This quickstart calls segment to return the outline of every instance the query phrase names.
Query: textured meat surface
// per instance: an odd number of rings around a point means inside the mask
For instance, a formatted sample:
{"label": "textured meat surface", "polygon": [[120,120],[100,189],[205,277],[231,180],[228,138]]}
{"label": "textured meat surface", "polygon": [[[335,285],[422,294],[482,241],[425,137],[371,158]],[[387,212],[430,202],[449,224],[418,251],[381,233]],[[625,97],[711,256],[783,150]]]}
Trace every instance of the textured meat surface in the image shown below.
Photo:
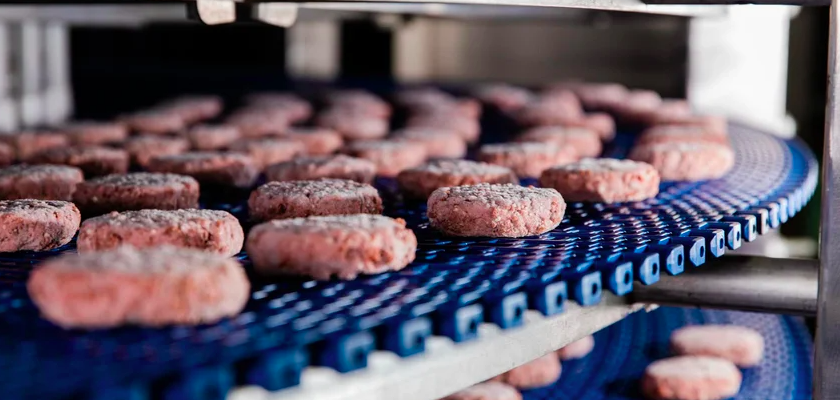
{"label": "textured meat surface", "polygon": [[388,141],[362,141],[349,144],[344,150],[352,156],[368,160],[374,163],[377,168],[377,175],[388,177],[394,177],[401,171],[405,169],[417,166],[426,161],[426,152],[425,147],[417,143]]}
{"label": "textured meat surface", "polygon": [[236,260],[207,252],[163,246],[159,248],[139,250],[129,247],[88,254],[69,254],[48,260],[37,267],[30,276],[27,287],[31,297],[45,318],[64,328],[104,328],[130,324],[157,326],[173,324],[190,324],[211,323],[240,312],[248,300],[250,284],[241,266]]}
{"label": "textured meat surface", "polygon": [[128,170],[129,164],[129,155],[125,150],[96,146],[75,146],[71,147],[59,147],[46,150],[34,155],[28,159],[31,164],[53,164],[74,166],[82,170],[86,177],[93,177],[114,174],[124,173]]}
{"label": "textured meat surface", "polygon": [[241,137],[241,133],[237,127],[232,125],[199,125],[192,128],[186,132],[186,136],[194,150],[219,150],[227,147],[236,141]]}
{"label": "textured meat surface", "polygon": [[394,133],[394,140],[410,142],[419,144],[424,147],[429,158],[461,158],[465,156],[467,151],[467,144],[457,133],[440,129],[416,127],[414,128],[407,128]]}
{"label": "textured meat surface", "polygon": [[147,168],[153,172],[166,172],[191,176],[202,183],[213,184],[246,188],[252,186],[256,180],[260,171],[254,160],[248,155],[236,153],[218,152],[190,152],[177,155],[154,157]]}
{"label": "textured meat surface", "polygon": [[296,218],[317,215],[372,214],[380,214],[383,209],[382,201],[377,190],[373,186],[349,180],[323,179],[321,180],[270,182],[259,187],[253,191],[249,199],[249,213],[252,219],[260,221],[275,219]]}
{"label": "textured meat surface", "polygon": [[479,184],[475,185],[440,188],[432,193],[428,201],[428,215],[432,226],[448,234],[456,236],[518,237],[542,234],[557,227],[563,218],[566,206],[563,197],[555,189],[534,188],[508,184]]}
{"label": "textured meat surface", "polygon": [[12,146],[19,161],[28,161],[32,156],[45,150],[60,147],[65,147],[70,143],[65,134],[54,132],[28,131],[7,135],[0,135],[0,142]]}
{"label": "textured meat surface", "polygon": [[100,145],[123,142],[128,136],[128,129],[124,124],[117,122],[108,122],[80,121],[68,125],[64,127],[65,133],[72,144],[79,145]]}
{"label": "textured meat surface", "polygon": [[75,167],[56,165],[27,165],[19,164],[0,169],[0,200],[25,199],[56,200],[70,201],[77,186],[84,179],[82,171]]}
{"label": "textured meat surface", "polygon": [[523,142],[534,142],[551,143],[563,147],[572,147],[580,157],[596,157],[600,155],[602,151],[602,146],[600,137],[595,131],[583,128],[571,128],[560,126],[543,126],[530,129],[518,137],[516,141]]}
{"label": "textured meat surface", "polygon": [[0,232],[0,252],[13,252],[25,250],[40,251],[53,249],[68,243],[72,239],[79,227],[81,216],[79,211],[73,203],[62,201],[22,199],[0,201],[0,224],[3,228]]}
{"label": "textured meat surface", "polygon": [[540,186],[553,188],[560,192],[567,201],[592,201],[612,203],[616,202],[639,201],[654,197],[658,194],[660,181],[659,173],[650,165],[642,162],[628,160],[606,159],[585,159],[578,162],[561,166],[550,168],[544,171],[540,178]]}
{"label": "textured meat surface", "polygon": [[229,146],[231,151],[244,153],[250,155],[260,169],[273,164],[290,160],[305,152],[305,147],[300,141],[278,138],[262,138],[238,141]]}
{"label": "textured meat surface", "polygon": [[144,136],[139,136],[129,139],[122,147],[129,153],[132,163],[144,167],[148,166],[152,158],[159,156],[180,154],[189,150],[190,145],[187,139],[176,137],[171,137],[146,135]]}
{"label": "textured meat surface", "polygon": [[477,157],[479,161],[504,166],[512,169],[519,178],[536,178],[546,169],[558,165],[567,164],[578,160],[579,156],[573,148],[566,146],[562,147],[547,143],[523,142],[525,143],[514,143],[487,145],[481,147]]}
{"label": "textured meat surface", "polygon": [[505,167],[486,163],[465,160],[435,160],[414,168],[407,169],[399,173],[397,180],[401,191],[411,198],[427,199],[437,188],[454,186],[471,185],[480,183],[517,184],[518,179],[511,169]]}
{"label": "textured meat surface", "polygon": [[688,355],[699,355],[712,356],[727,359],[741,367],[752,367],[758,365],[763,357],[764,347],[764,338],[756,331],[746,327],[731,325],[700,325],[681,328],[673,332],[671,336],[671,347],[675,354]]}
{"label": "textured meat surface", "polygon": [[650,399],[675,400],[720,400],[732,397],[738,393],[742,379],[741,373],[734,364],[727,360],[712,357],[700,356],[680,356],[656,361],[647,367],[641,383],[642,392]]}
{"label": "textured meat surface", "polygon": [[325,128],[290,128],[286,133],[285,138],[300,142],[304,146],[306,154],[313,155],[326,155],[334,153],[343,146],[344,142],[341,136],[333,130]]}
{"label": "textured meat surface", "polygon": [[207,251],[227,256],[233,256],[241,250],[244,239],[243,229],[236,218],[226,211],[189,209],[177,210],[147,210],[116,212],[85,220],[81,227],[77,245],[79,253],[100,251],[126,245],[138,248],[152,248],[166,245]]}
{"label": "textured meat surface", "polygon": [[562,371],[560,362],[557,356],[553,352],[515,368],[499,376],[503,382],[520,389],[532,389],[547,386],[557,381],[560,376]]}
{"label": "textured meat surface", "polygon": [[633,148],[630,153],[629,158],[635,160],[645,162],[652,165],[659,173],[662,180],[669,181],[694,181],[719,178],[726,174],[734,165],[734,152],[729,146],[711,143],[686,143],[662,143],[641,145]]}
{"label": "textured meat surface", "polygon": [[271,165],[265,170],[268,181],[314,180],[323,178],[346,179],[368,184],[372,182],[376,173],[376,164],[368,160],[343,155],[300,157],[290,161]]}
{"label": "textured meat surface", "polygon": [[301,275],[320,280],[328,280],[332,276],[347,280],[354,279],[360,274],[373,274],[402,269],[414,260],[417,243],[416,235],[406,227],[404,220],[369,214],[357,214],[337,216],[321,216],[270,221],[256,226],[249,232],[245,247],[257,271],[266,274],[284,274]]}
{"label": "textured meat surface", "polygon": [[111,211],[118,211],[148,209],[164,209],[197,208],[199,196],[199,183],[191,177],[182,175],[163,173],[141,173],[116,174],[86,181],[77,185],[73,198],[75,203],[87,214],[96,215]]}

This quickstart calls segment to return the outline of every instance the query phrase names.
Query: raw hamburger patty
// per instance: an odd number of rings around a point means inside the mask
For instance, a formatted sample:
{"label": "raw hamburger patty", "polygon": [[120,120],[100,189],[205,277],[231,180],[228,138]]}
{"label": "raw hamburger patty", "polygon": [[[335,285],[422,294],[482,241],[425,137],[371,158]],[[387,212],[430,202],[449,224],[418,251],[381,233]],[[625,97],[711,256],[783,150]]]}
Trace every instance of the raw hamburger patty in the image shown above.
{"label": "raw hamburger patty", "polygon": [[6,166],[12,164],[15,160],[15,153],[13,148],[9,145],[0,142],[0,166]]}
{"label": "raw hamburger patty", "polygon": [[186,127],[186,123],[181,115],[176,112],[151,110],[152,111],[144,111],[128,115],[119,119],[128,126],[134,132],[146,134],[156,134],[160,135],[173,133],[182,131]]}
{"label": "raw hamburger patty", "polygon": [[305,147],[302,143],[293,140],[272,138],[263,138],[238,141],[229,146],[231,151],[238,152],[250,155],[260,169],[273,164],[290,160],[305,152]]}
{"label": "raw hamburger patty", "polygon": [[745,327],[733,325],[699,325],[685,327],[674,331],[671,336],[671,347],[674,354],[687,355],[702,355],[722,358],[731,361],[740,367],[752,367],[758,365],[763,357],[764,343],[763,337],[755,330]]}
{"label": "raw hamburger patty", "polygon": [[28,161],[32,156],[45,150],[61,147],[65,147],[69,144],[69,140],[64,134],[52,132],[21,132],[16,134],[4,135],[0,135],[0,142],[9,145],[14,149],[17,160],[22,161]]}
{"label": "raw hamburger patty", "polygon": [[343,139],[338,133],[330,129],[324,128],[290,128],[286,133],[286,138],[300,142],[304,146],[306,154],[313,155],[326,155],[334,153],[343,146]]}
{"label": "raw hamburger patty", "polygon": [[250,231],[246,243],[246,249],[257,271],[266,274],[283,274],[302,275],[321,280],[328,280],[332,276],[347,280],[354,279],[360,274],[372,274],[402,269],[414,260],[417,243],[414,233],[406,227],[404,220],[369,214],[318,216],[270,221],[256,226]]}
{"label": "raw hamburger patty", "polygon": [[70,201],[77,185],[83,181],[83,174],[81,170],[75,167],[55,165],[24,165],[20,164],[0,169],[0,199],[6,200],[19,199],[30,199]]}
{"label": "raw hamburger patty", "polygon": [[705,128],[709,134],[723,136],[727,136],[728,129],[727,126],[727,120],[723,117],[719,116],[705,115],[671,116],[664,116],[660,115],[655,118],[653,122],[654,125],[674,125],[695,126]]}
{"label": "raw hamburger patty", "polygon": [[560,126],[543,126],[530,129],[525,132],[516,139],[520,142],[534,142],[551,143],[563,147],[572,147],[580,157],[596,157],[600,155],[602,151],[602,146],[600,137],[595,131],[583,128],[568,128]]}
{"label": "raw hamburger patty", "polygon": [[729,146],[711,143],[661,143],[636,146],[631,150],[629,158],[651,164],[659,173],[662,180],[669,181],[694,181],[719,178],[725,175],[734,165],[734,152]]}
{"label": "raw hamburger patty", "polygon": [[173,99],[158,105],[156,108],[161,111],[178,115],[183,120],[187,123],[191,123],[216,117],[223,110],[223,102],[220,97],[211,95],[191,95]]}
{"label": "raw hamburger patty", "polygon": [[398,174],[397,181],[402,192],[411,198],[426,199],[438,188],[455,186],[472,185],[480,183],[517,184],[518,180],[515,174],[508,168],[496,165],[466,160],[435,160],[417,167],[404,170]]}
{"label": "raw hamburger patty", "polygon": [[328,156],[300,157],[291,161],[275,164],[268,167],[265,172],[268,180],[273,181],[314,180],[323,178],[346,179],[368,184],[372,182],[376,173],[376,164],[369,160],[341,155]]}
{"label": "raw hamburger patty", "polygon": [[513,369],[503,374],[498,377],[501,381],[507,384],[520,389],[532,389],[547,386],[555,382],[559,379],[562,370],[560,362],[557,356],[553,352],[541,357]]}
{"label": "raw hamburger patty", "polygon": [[232,125],[201,125],[191,128],[186,132],[186,136],[194,150],[218,150],[226,148],[240,138],[241,134],[238,128]]}
{"label": "raw hamburger patty", "polygon": [[544,170],[554,166],[567,164],[578,160],[578,155],[572,147],[563,147],[546,143],[524,142],[526,143],[513,143],[486,145],[481,147],[477,156],[478,160],[492,164],[499,165],[512,169],[519,178],[537,178]]}
{"label": "raw hamburger patty", "polygon": [[476,143],[479,139],[481,131],[478,119],[444,113],[438,113],[436,114],[425,114],[415,115],[408,119],[406,126],[411,127],[438,129],[457,133],[464,141],[470,144]]}
{"label": "raw hamburger patty", "polygon": [[656,400],[720,400],[732,397],[738,393],[742,379],[741,373],[734,364],[727,360],[712,357],[700,356],[680,356],[657,361],[651,364],[646,369],[641,384],[642,391],[646,397]]}
{"label": "raw hamburger patty", "polygon": [[67,165],[77,167],[83,171],[86,177],[94,177],[103,175],[125,173],[128,169],[129,165],[129,156],[127,152],[123,150],[97,146],[75,146],[73,147],[66,147],[54,148],[41,152],[30,157],[29,162],[33,164],[50,164]]}
{"label": "raw hamburger patty", "polygon": [[0,252],[13,252],[25,250],[38,251],[51,250],[66,244],[72,239],[78,229],[81,218],[79,211],[73,203],[62,201],[23,199],[19,200],[6,200],[0,201],[0,224],[3,228],[0,232]]}
{"label": "raw hamburger patty", "polygon": [[71,143],[77,145],[99,145],[123,142],[128,136],[128,130],[125,125],[117,122],[103,122],[84,121],[71,124],[65,127],[66,134]]}
{"label": "raw hamburger patty", "polygon": [[376,214],[381,214],[383,209],[382,201],[377,191],[373,186],[349,180],[327,179],[317,180],[270,182],[259,187],[251,194],[248,204],[250,217],[259,221],[303,217],[315,215]]}
{"label": "raw hamburger patty", "polygon": [[146,135],[147,136],[140,136],[129,139],[122,147],[129,153],[132,163],[144,167],[148,166],[151,159],[157,156],[172,155],[180,154],[186,152],[190,146],[188,141],[184,138]]}
{"label": "raw hamburger patty", "polygon": [[503,84],[491,84],[479,88],[476,92],[478,98],[485,102],[493,105],[505,112],[514,112],[529,103],[534,97],[533,93],[527,89],[520,87]]}
{"label": "raw hamburger patty", "polygon": [[203,184],[213,184],[246,188],[251,187],[257,178],[260,171],[253,159],[249,156],[244,154],[223,152],[189,152],[180,155],[164,156],[153,158],[148,168],[151,172],[166,172],[191,176]]}
{"label": "raw hamburger patty", "polygon": [[318,126],[334,130],[340,134],[344,139],[353,140],[367,140],[380,139],[386,136],[389,128],[389,124],[388,120],[383,118],[369,115],[352,109],[344,108],[332,108],[320,113],[316,121]]}
{"label": "raw hamburger patty", "polygon": [[711,133],[706,129],[700,126],[680,125],[658,125],[645,130],[639,137],[636,142],[637,147],[645,144],[668,143],[675,143],[679,142],[686,143],[696,142],[703,143],[715,143],[723,145],[729,145],[728,136],[715,133]]}
{"label": "raw hamburger patty", "polygon": [[612,203],[617,202],[639,201],[654,197],[658,194],[660,180],[658,172],[649,164],[629,160],[605,159],[586,159],[573,163],[548,169],[543,172],[540,178],[540,187],[551,187],[562,193],[565,199],[569,201],[591,201]]}
{"label": "raw hamburger patty", "polygon": [[402,141],[420,144],[424,147],[429,158],[461,158],[465,156],[467,151],[467,144],[457,133],[440,129],[428,128],[416,128],[407,128],[394,133],[394,139],[398,141]]}
{"label": "raw hamburger patty", "polygon": [[77,185],[73,200],[88,215],[97,215],[112,211],[119,211],[149,209],[159,209],[168,210],[186,208],[198,208],[199,185],[196,180],[188,176],[163,173],[132,173],[121,175],[111,175],[87,181]]}
{"label": "raw hamburger patty", "polygon": [[522,400],[522,395],[516,389],[509,385],[499,382],[490,381],[480,383],[445,397],[440,400]]}
{"label": "raw hamburger patty", "polygon": [[244,307],[249,297],[250,284],[242,268],[236,260],[208,252],[164,246],[156,249],[136,249],[128,247],[88,254],[69,254],[48,260],[37,267],[30,276],[27,286],[30,296],[45,318],[58,325],[67,328],[104,328],[130,324],[157,326],[172,324],[189,324],[212,323],[226,317],[238,314]]}
{"label": "raw hamburger patty", "polygon": [[534,188],[508,184],[479,184],[467,186],[446,187],[435,190],[429,198],[427,214],[432,226],[448,234],[456,236],[518,237],[537,235],[547,232],[558,226],[564,215],[566,205],[562,196],[555,189]]}
{"label": "raw hamburger patty", "polygon": [[77,242],[78,252],[83,253],[101,251],[126,245],[138,248],[154,248],[166,245],[183,248],[189,248],[216,253],[225,256],[233,256],[241,250],[244,239],[243,229],[236,218],[226,211],[193,209],[167,210],[144,209],[136,211],[116,212],[85,220],[81,227]]}
{"label": "raw hamburger patty", "polygon": [[593,336],[589,335],[569,344],[562,348],[556,351],[557,356],[562,360],[580,359],[589,354],[593,349],[595,345],[595,341]]}
{"label": "raw hamburger patty", "polygon": [[237,127],[243,137],[250,138],[255,138],[274,135],[279,135],[287,129],[289,124],[288,118],[285,112],[279,112],[268,109],[256,108],[258,109],[251,108],[238,111],[226,119],[226,124]]}
{"label": "raw hamburger patty", "polygon": [[345,149],[345,152],[353,156],[371,161],[376,165],[377,171],[377,175],[387,177],[395,177],[400,171],[417,166],[426,161],[426,152],[425,147],[419,144],[407,142],[385,141],[362,141],[349,144]]}

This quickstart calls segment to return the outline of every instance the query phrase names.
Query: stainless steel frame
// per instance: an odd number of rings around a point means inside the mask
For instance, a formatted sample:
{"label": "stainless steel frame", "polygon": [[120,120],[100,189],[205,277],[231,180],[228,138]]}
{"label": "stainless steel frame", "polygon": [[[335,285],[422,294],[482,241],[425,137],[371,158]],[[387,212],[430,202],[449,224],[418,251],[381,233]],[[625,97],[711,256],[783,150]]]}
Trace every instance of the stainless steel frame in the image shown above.
{"label": "stainless steel frame", "polygon": [[840,60],[837,47],[840,43],[840,2],[833,0],[830,12],[828,78],[828,84],[822,184],[822,207],[819,257],[820,261],[815,364],[814,377],[814,392],[816,400],[831,400],[840,399],[840,270],[840,202],[840,134],[840,111],[838,101],[840,94]]}

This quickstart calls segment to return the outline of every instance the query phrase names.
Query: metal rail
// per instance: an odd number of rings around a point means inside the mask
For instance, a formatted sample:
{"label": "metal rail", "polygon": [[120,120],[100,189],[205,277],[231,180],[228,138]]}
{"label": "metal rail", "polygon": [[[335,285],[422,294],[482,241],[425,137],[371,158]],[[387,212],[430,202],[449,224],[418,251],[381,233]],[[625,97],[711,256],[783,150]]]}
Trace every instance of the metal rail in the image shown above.
{"label": "metal rail", "polygon": [[691,306],[812,316],[816,314],[817,296],[818,260],[804,259],[776,259],[761,257],[739,256],[728,256],[678,276],[662,276],[657,285],[636,287],[631,297],[636,301],[668,305]]}

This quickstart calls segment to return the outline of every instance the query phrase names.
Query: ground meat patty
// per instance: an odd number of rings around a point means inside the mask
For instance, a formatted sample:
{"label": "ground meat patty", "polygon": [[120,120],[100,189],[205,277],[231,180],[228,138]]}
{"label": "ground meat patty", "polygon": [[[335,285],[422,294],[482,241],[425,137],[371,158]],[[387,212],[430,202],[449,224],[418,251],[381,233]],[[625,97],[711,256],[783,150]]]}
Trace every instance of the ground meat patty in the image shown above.
{"label": "ground meat patty", "polygon": [[30,276],[27,286],[30,296],[45,318],[58,325],[67,328],[106,328],[129,324],[160,326],[172,324],[190,324],[213,323],[224,317],[236,315],[244,308],[250,293],[250,284],[241,265],[234,259],[207,252],[165,246],[160,248],[139,250],[129,247],[87,254],[69,254],[48,260],[37,267]]}
{"label": "ground meat patty", "polygon": [[226,124],[234,126],[238,129],[243,137],[250,138],[255,138],[267,136],[280,135],[288,128],[289,124],[288,116],[284,112],[280,112],[262,109],[245,109],[237,112],[230,116],[226,120]]}
{"label": "ground meat patty", "polygon": [[177,98],[163,103],[155,108],[161,111],[177,115],[187,123],[192,123],[203,120],[214,118],[222,112],[224,104],[220,97],[212,95],[192,95]]}
{"label": "ground meat patty", "polygon": [[169,134],[179,132],[186,128],[187,124],[181,115],[175,112],[156,110],[150,110],[131,114],[120,118],[120,121],[128,126],[132,131],[147,134]]}
{"label": "ground meat patty", "polygon": [[291,93],[278,93],[266,92],[264,93],[257,93],[247,96],[246,100],[249,106],[262,107],[275,107],[285,109],[290,122],[295,123],[305,121],[311,117],[312,113],[312,107],[309,102]]}
{"label": "ground meat patty", "polygon": [[417,243],[414,233],[405,226],[405,221],[379,215],[356,214],[336,216],[319,216],[270,221],[256,226],[250,231],[246,243],[246,249],[257,271],[266,274],[284,274],[301,275],[320,280],[328,280],[332,276],[347,280],[354,279],[360,274],[372,274],[402,269],[414,260]]}
{"label": "ground meat patty", "polygon": [[365,113],[346,108],[331,108],[324,111],[318,115],[316,122],[318,126],[334,130],[340,134],[344,139],[351,140],[366,140],[381,139],[387,135],[389,128],[389,124],[388,120],[380,117],[369,115]]}
{"label": "ground meat patty", "polygon": [[517,112],[515,118],[521,125],[526,126],[561,125],[583,120],[584,117],[583,110],[576,98],[568,92],[564,92],[567,93],[553,98],[542,98],[528,104]]}
{"label": "ground meat patty", "polygon": [[256,164],[250,156],[244,154],[221,152],[190,152],[179,155],[154,157],[147,169],[153,172],[166,172],[191,176],[203,184],[231,186],[245,188],[253,186],[260,172]]}
{"label": "ground meat patty", "polygon": [[146,168],[153,157],[168,155],[175,155],[183,153],[189,150],[190,145],[186,139],[178,137],[169,137],[161,136],[145,135],[131,138],[122,146],[129,154],[133,164]]}
{"label": "ground meat patty", "polygon": [[368,160],[376,164],[377,175],[387,177],[395,177],[400,171],[417,166],[426,161],[426,152],[425,147],[417,143],[389,141],[362,141],[350,143],[344,150],[349,155]]}
{"label": "ground meat patty", "polygon": [[42,251],[54,249],[69,243],[79,228],[81,217],[80,212],[73,203],[62,201],[23,199],[18,200],[6,200],[0,201],[0,224],[3,228],[0,232],[0,252],[35,251]]}
{"label": "ground meat patty", "polygon": [[226,148],[236,141],[241,138],[241,133],[237,127],[232,125],[199,125],[190,129],[186,132],[186,136],[194,150],[218,150]]}
{"label": "ground meat patty", "polygon": [[554,166],[567,164],[575,161],[580,158],[572,147],[563,147],[546,143],[525,142],[523,143],[513,143],[485,145],[480,148],[477,157],[481,161],[510,168],[521,178],[536,178],[546,169]]}
{"label": "ground meat patty", "polygon": [[27,165],[19,164],[0,169],[0,200],[25,199],[56,200],[70,201],[77,185],[84,180],[82,171],[75,167],[55,165]]}
{"label": "ground meat patty", "polygon": [[67,165],[77,167],[83,171],[87,178],[112,174],[124,173],[128,170],[129,164],[129,155],[125,150],[96,146],[75,146],[67,147],[55,148],[43,151],[30,157],[29,162],[33,164],[50,164]]}
{"label": "ground meat patty", "polygon": [[683,327],[673,332],[670,339],[672,351],[676,354],[683,355],[702,355],[722,358],[731,361],[740,367],[752,367],[758,365],[763,357],[764,347],[764,340],[760,333],[750,328],[733,325],[699,325]]}
{"label": "ground meat patty", "polygon": [[248,154],[252,158],[260,169],[262,169],[270,165],[290,160],[305,152],[305,146],[298,141],[285,139],[271,138],[262,138],[258,139],[243,140],[233,143],[230,147],[230,151]]}
{"label": "ground meat patty", "polygon": [[603,83],[584,83],[572,88],[585,108],[592,110],[610,110],[614,109],[625,100],[629,93],[628,89],[624,86],[619,84]]}
{"label": "ground meat patty", "polygon": [[658,93],[648,90],[631,90],[628,94],[621,102],[615,105],[611,110],[622,119],[630,122],[639,123],[646,123],[650,115],[662,106],[662,99]]}
{"label": "ground meat patty", "polygon": [[659,173],[662,180],[669,181],[695,181],[720,178],[728,172],[734,165],[734,152],[729,146],[711,143],[659,143],[636,146],[631,150],[629,158],[651,164]]}
{"label": "ground meat patty", "polygon": [[369,184],[373,181],[376,171],[376,164],[369,160],[341,155],[327,156],[299,157],[291,161],[275,164],[266,168],[266,176],[269,181],[315,180],[323,178],[346,179]]}
{"label": "ground meat patty", "polygon": [[341,108],[384,120],[390,118],[392,110],[390,105],[372,93],[360,90],[342,90],[333,92],[328,95],[327,102],[332,108]]}
{"label": "ground meat patty", "polygon": [[393,138],[397,141],[402,141],[416,143],[425,147],[428,158],[461,158],[465,156],[467,152],[467,143],[455,132],[431,128],[415,128],[408,128],[394,132]]}
{"label": "ground meat patty", "polygon": [[741,373],[734,364],[727,360],[712,357],[700,356],[681,356],[655,361],[646,368],[641,384],[642,391],[646,397],[656,400],[720,400],[732,397],[738,393],[742,380]]}
{"label": "ground meat patty", "polygon": [[562,371],[560,361],[554,353],[550,353],[513,369],[499,376],[498,379],[507,384],[520,389],[534,389],[550,385],[558,380]]}
{"label": "ground meat patty", "polygon": [[447,234],[456,236],[517,237],[537,235],[547,232],[558,226],[563,218],[566,206],[563,197],[554,189],[535,188],[509,184],[479,184],[466,186],[446,187],[435,190],[429,198],[427,212],[431,225]]}
{"label": "ground meat patty", "polygon": [[523,142],[534,142],[551,143],[563,147],[572,147],[580,157],[596,157],[600,155],[602,151],[602,146],[600,137],[595,131],[583,128],[569,128],[561,126],[542,126],[527,130],[518,137],[516,141]]}
{"label": "ground meat patty", "polygon": [[188,176],[164,173],[141,173],[116,174],[86,181],[77,186],[73,199],[86,215],[97,215],[113,211],[119,211],[149,209],[171,210],[185,208],[198,208],[199,190],[199,185],[196,180]]}
{"label": "ground meat patty", "polygon": [[270,182],[259,187],[251,194],[248,204],[250,217],[258,221],[303,217],[315,215],[376,214],[381,214],[383,209],[382,201],[377,191],[373,186],[349,180],[329,179],[315,180],[276,182]]}
{"label": "ground meat patty", "polygon": [[709,135],[727,136],[728,130],[727,125],[727,121],[723,116],[701,115],[677,116],[668,116],[658,115],[652,123],[655,125],[676,125],[695,126],[704,128]]}
{"label": "ground meat patty", "polygon": [[344,142],[340,134],[330,129],[317,128],[291,128],[287,130],[285,138],[299,142],[304,145],[306,154],[313,155],[326,155],[334,153],[343,146]]}
{"label": "ground meat patty", "polygon": [[485,102],[493,105],[505,112],[510,113],[522,108],[534,99],[534,94],[527,89],[515,86],[504,84],[491,84],[479,88],[476,93],[477,97]]}
{"label": "ground meat patty", "polygon": [[100,145],[118,143],[124,141],[128,136],[128,129],[124,124],[117,122],[105,122],[83,121],[71,124],[64,127],[65,133],[72,144],[79,145]]}
{"label": "ground meat patty", "polygon": [[711,133],[704,128],[699,126],[679,125],[658,125],[645,130],[639,137],[636,142],[637,146],[649,144],[664,143],[715,143],[723,145],[729,145],[729,140],[727,136],[718,134]]}
{"label": "ground meat patty", "polygon": [[43,151],[54,148],[66,147],[69,143],[68,139],[64,134],[53,132],[31,131],[5,135],[0,135],[0,142],[11,146],[14,150],[17,160],[22,161],[27,161],[34,155]]}
{"label": "ground meat patty", "polygon": [[502,166],[466,160],[435,160],[417,167],[411,168],[400,172],[397,179],[401,191],[409,197],[423,199],[427,199],[437,188],[454,186],[471,185],[480,183],[517,184],[518,179],[511,169]]}
{"label": "ground meat patty", "polygon": [[6,166],[12,164],[15,160],[15,153],[13,148],[9,145],[0,142],[0,166]]}
{"label": "ground meat patty", "polygon": [[639,201],[654,197],[658,194],[660,179],[658,172],[650,164],[628,160],[608,159],[586,159],[570,164],[550,168],[544,171],[540,178],[540,187],[551,187],[559,191],[567,201],[575,201],[618,202]]}
{"label": "ground meat patty", "polygon": [[500,382],[490,381],[486,381],[475,385],[445,397],[440,400],[522,400],[522,395],[512,386]]}
{"label": "ground meat patty", "polygon": [[589,335],[571,343],[556,351],[556,353],[560,360],[567,360],[584,358],[586,356],[594,349],[595,341],[593,336]]}
{"label": "ground meat patty", "polygon": [[233,256],[241,250],[244,239],[243,229],[236,218],[227,211],[190,209],[168,210],[145,209],[135,211],[115,212],[85,220],[81,227],[77,242],[78,252],[83,253],[101,251],[126,245],[138,248],[153,248],[165,245],[201,250],[220,254],[226,256]]}
{"label": "ground meat patty", "polygon": [[438,129],[457,133],[463,140],[470,144],[478,142],[481,133],[479,121],[477,119],[446,113],[440,113],[436,114],[421,114],[410,117],[405,126],[412,127]]}

